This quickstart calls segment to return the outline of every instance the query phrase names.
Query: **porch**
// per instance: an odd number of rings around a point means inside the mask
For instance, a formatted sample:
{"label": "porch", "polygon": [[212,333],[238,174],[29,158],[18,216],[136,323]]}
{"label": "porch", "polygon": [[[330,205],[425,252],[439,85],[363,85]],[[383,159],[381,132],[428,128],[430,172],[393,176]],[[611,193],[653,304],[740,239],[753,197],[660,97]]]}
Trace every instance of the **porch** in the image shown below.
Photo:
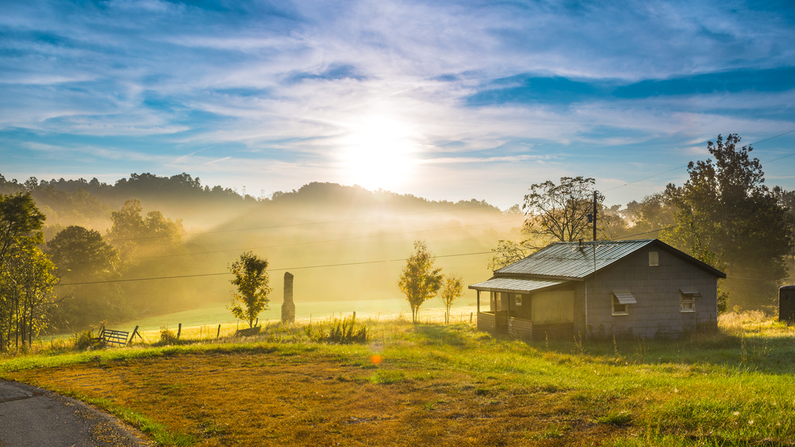
{"label": "porch", "polygon": [[[574,332],[573,313],[574,291],[566,288],[565,281],[546,281],[493,278],[488,281],[470,286],[477,291],[477,329],[494,334],[504,334],[516,339],[529,340],[543,340],[547,338],[571,338]],[[484,309],[481,300],[481,292],[486,292],[489,298],[488,307]]]}

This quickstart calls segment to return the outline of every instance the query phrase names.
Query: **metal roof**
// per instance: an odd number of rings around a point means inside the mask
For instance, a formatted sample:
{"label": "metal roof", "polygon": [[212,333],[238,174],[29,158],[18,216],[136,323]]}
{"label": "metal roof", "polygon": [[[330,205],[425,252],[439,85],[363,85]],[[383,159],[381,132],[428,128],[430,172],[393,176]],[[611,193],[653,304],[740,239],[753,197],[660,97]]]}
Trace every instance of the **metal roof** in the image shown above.
{"label": "metal roof", "polygon": [[502,291],[509,292],[527,292],[554,286],[568,282],[560,280],[540,280],[524,279],[502,278],[493,278],[477,284],[470,285],[469,289],[484,290]]}
{"label": "metal roof", "polygon": [[593,273],[604,268],[654,242],[654,238],[646,240],[580,242],[562,242],[554,243],[515,263],[495,271],[495,276],[510,275],[529,275],[580,280]]}
{"label": "metal roof", "polygon": [[637,302],[635,297],[629,291],[621,290],[614,290],[612,292],[615,297],[620,304],[636,304]]}

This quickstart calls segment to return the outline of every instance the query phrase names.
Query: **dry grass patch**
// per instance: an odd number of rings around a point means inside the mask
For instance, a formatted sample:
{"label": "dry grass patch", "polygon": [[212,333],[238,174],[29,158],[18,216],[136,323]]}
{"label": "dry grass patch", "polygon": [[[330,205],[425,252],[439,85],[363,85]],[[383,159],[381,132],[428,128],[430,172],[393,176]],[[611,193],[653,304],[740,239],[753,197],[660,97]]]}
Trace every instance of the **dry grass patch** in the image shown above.
{"label": "dry grass patch", "polygon": [[311,353],[288,356],[265,350],[259,352],[209,352],[118,361],[104,361],[60,367],[14,372],[16,379],[93,399],[105,399],[124,406],[193,439],[195,445],[209,446],[258,445],[437,445],[441,446],[492,445],[583,445],[598,444],[623,431],[622,427],[594,423],[585,410],[560,403],[570,399],[566,394],[530,389],[518,393],[516,389],[500,390],[498,379],[483,379],[459,372],[436,374],[431,378],[423,378],[424,372],[418,369],[394,369],[387,365],[347,365],[323,355]]}

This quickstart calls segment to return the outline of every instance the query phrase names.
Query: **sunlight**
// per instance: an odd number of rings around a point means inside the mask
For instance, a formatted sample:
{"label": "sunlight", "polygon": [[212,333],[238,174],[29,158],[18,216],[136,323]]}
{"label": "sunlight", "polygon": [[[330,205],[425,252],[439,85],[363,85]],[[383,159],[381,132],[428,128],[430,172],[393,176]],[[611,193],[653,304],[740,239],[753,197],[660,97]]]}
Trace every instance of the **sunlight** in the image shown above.
{"label": "sunlight", "polygon": [[356,184],[372,191],[379,188],[388,189],[393,189],[406,183],[412,172],[413,161],[411,157],[412,152],[416,152],[416,145],[412,137],[414,133],[411,128],[400,122],[389,118],[379,117],[372,117],[364,119],[349,126],[351,132],[344,140],[341,155],[342,166],[346,183]]}

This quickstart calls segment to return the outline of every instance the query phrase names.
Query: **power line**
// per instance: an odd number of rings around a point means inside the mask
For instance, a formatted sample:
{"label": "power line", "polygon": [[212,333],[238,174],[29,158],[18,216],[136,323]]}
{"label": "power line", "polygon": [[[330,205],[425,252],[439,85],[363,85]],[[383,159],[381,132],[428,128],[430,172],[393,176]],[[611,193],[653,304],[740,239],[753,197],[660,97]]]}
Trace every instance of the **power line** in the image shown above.
{"label": "power line", "polygon": [[[188,275],[163,276],[159,277],[137,278],[83,282],[76,283],[58,284],[60,286],[88,285],[114,283],[161,280],[172,279],[178,279],[229,275],[232,273],[226,272],[220,272],[216,273],[208,273]],[[394,259],[371,261],[352,262],[346,263],[316,265],[269,269],[270,272],[283,271],[335,267],[372,264],[378,264],[407,261],[407,258]],[[442,255],[435,256],[435,258],[444,258],[491,254],[492,251],[474,252],[454,254]]]}

